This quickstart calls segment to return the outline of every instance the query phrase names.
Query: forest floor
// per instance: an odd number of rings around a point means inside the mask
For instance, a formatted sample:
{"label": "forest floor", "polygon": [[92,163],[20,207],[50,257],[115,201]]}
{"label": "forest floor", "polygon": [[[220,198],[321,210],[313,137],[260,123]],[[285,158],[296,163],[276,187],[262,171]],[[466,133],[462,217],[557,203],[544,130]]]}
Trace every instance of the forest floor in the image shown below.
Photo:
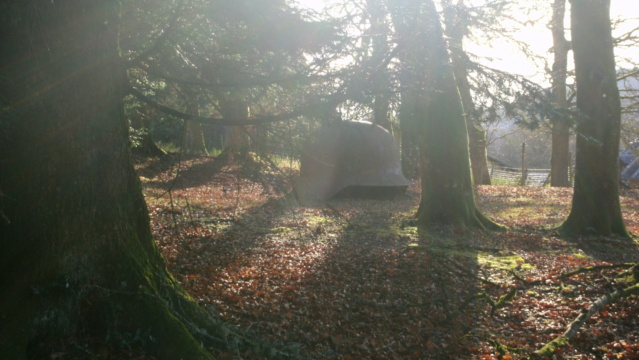
{"label": "forest floor", "polygon": [[[419,202],[418,185],[414,183],[404,195],[391,199],[340,198],[318,206],[301,206],[289,201],[290,173],[262,172],[260,177],[239,166],[219,166],[212,157],[194,157],[177,162],[168,156],[162,159],[138,159],[137,164],[151,216],[152,229],[171,272],[196,301],[229,324],[315,359],[522,359],[563,333],[578,315],[604,295],[627,285],[622,272],[639,259],[638,242],[612,238],[590,237],[562,240],[553,229],[568,215],[572,189],[510,186],[479,186],[475,193],[480,210],[509,229],[500,233],[456,228],[434,228],[424,233],[410,222]],[[639,297],[629,296],[606,306],[588,320],[568,346],[556,351],[552,359],[639,359]],[[639,190],[624,190],[621,200],[628,230],[639,235]],[[260,359],[264,356],[250,352],[242,354],[216,353],[219,359]]]}

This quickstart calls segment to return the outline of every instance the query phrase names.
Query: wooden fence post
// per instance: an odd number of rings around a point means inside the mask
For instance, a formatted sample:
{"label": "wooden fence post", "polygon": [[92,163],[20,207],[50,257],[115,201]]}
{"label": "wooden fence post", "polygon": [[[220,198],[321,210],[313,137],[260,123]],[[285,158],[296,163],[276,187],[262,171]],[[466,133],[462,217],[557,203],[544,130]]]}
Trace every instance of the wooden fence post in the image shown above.
{"label": "wooden fence post", "polygon": [[521,180],[521,186],[525,186],[526,185],[527,173],[525,163],[525,150],[526,146],[525,142],[522,143],[521,160],[521,167],[522,171]]}

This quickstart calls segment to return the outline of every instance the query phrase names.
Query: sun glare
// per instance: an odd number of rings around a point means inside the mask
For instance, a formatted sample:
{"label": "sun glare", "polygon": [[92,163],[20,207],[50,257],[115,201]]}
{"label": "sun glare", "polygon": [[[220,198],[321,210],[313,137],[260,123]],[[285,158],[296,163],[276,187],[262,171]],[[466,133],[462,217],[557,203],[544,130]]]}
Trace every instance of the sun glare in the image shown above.
{"label": "sun glare", "polygon": [[293,1],[292,1],[295,5],[301,8],[311,9],[316,11],[320,11],[324,9],[324,7],[331,1],[321,0],[295,0]]}
{"label": "sun glare", "polygon": [[[476,43],[469,43],[465,45],[468,51],[482,58],[481,62],[491,67],[525,76],[540,83],[544,83],[548,81],[545,75],[545,67],[551,67],[552,55],[550,51],[552,46],[552,36],[548,28],[546,16],[535,24],[522,27],[515,32],[512,37],[527,44],[532,52],[538,58],[534,59],[522,53],[513,42],[505,39],[492,39],[488,42]],[[639,0],[611,0],[611,19],[623,18],[632,20],[624,23],[617,29],[613,35],[617,36],[639,26]],[[296,7],[317,11],[321,11],[338,0],[291,0]],[[620,48],[615,50],[620,59],[627,58],[633,58],[637,56],[635,49]],[[567,8],[565,24],[566,30],[566,37],[570,38],[569,2],[567,0]],[[545,5],[550,12],[551,3],[539,3],[539,15],[543,14]],[[617,64],[621,67],[625,66],[623,59]],[[516,20],[525,23],[528,19],[523,18]]]}

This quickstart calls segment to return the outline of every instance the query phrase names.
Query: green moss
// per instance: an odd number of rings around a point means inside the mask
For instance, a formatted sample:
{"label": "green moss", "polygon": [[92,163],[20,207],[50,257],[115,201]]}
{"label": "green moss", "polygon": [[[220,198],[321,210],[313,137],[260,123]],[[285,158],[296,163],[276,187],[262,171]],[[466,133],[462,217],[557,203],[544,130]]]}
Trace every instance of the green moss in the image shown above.
{"label": "green moss", "polygon": [[520,256],[516,255],[504,256],[500,256],[492,254],[482,253],[478,253],[478,263],[482,265],[486,265],[493,268],[505,270],[510,270],[518,267],[522,269],[534,269],[534,266],[525,262],[525,260]]}
{"label": "green moss", "polygon": [[499,309],[505,307],[508,302],[512,301],[517,293],[517,289],[513,287],[508,293],[501,296],[495,304],[495,309]]}
{"label": "green moss", "polygon": [[473,258],[476,258],[478,254],[476,251],[466,250],[462,250],[453,248],[439,247],[434,247],[429,250],[435,251],[433,252],[454,256]]}
{"label": "green moss", "polygon": [[373,234],[382,237],[405,237],[414,238],[418,237],[419,233],[418,228],[413,226],[407,227],[403,227],[399,225],[393,224],[386,227],[362,226],[355,226],[349,229],[349,233],[356,235],[369,235]]}
{"label": "green moss", "polygon": [[[479,264],[502,270],[511,270],[516,268],[525,269],[534,269],[535,267],[527,262],[519,255],[508,255],[502,256],[489,253],[442,246],[431,246],[423,248],[426,250],[447,255],[458,256],[470,258],[476,258]],[[412,243],[407,246],[413,249],[419,249],[420,245],[416,243]]]}
{"label": "green moss", "polygon": [[324,216],[305,214],[304,217],[304,221],[306,221],[306,224],[310,226],[314,226],[322,224],[330,223],[334,222],[334,220],[328,217]]}
{"label": "green moss", "polygon": [[553,355],[557,350],[557,349],[562,348],[568,346],[569,342],[568,338],[564,336],[560,336],[548,343],[539,350],[536,353],[542,357],[549,357]]}
{"label": "green moss", "polygon": [[638,280],[634,275],[635,274],[628,274],[628,275],[617,277],[616,279],[618,283],[627,285],[634,284],[638,282],[639,282],[639,278]]}
{"label": "green moss", "polygon": [[275,227],[270,229],[268,232],[271,233],[280,233],[278,234],[286,233],[291,231],[293,230],[289,227],[281,226],[277,227]]}
{"label": "green moss", "polygon": [[575,296],[575,292],[574,288],[570,285],[568,285],[561,283],[560,285],[561,295],[565,297],[573,297]]}
{"label": "green moss", "polygon": [[[141,294],[132,296],[122,295],[124,297],[118,303],[127,305],[122,312],[120,321],[122,325],[119,330],[124,333],[135,334],[140,333],[144,334],[144,339],[140,339],[141,343],[136,345],[141,346],[158,359],[176,359],[180,358],[191,359],[214,359],[191,334],[183,322],[174,315],[165,304],[152,294]],[[144,324],[144,328],[140,328],[140,324]]]}

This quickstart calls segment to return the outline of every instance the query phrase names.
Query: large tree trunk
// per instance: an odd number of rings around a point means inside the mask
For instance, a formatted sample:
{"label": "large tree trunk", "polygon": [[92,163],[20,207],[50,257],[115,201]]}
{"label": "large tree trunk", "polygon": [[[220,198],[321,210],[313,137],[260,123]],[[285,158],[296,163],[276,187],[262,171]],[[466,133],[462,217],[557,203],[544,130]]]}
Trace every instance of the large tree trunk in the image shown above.
{"label": "large tree trunk", "polygon": [[487,219],[476,207],[471,173],[467,130],[463,107],[449,58],[437,11],[432,0],[425,0],[422,5],[422,45],[427,55],[424,63],[428,82],[428,88],[420,104],[420,112],[423,117],[423,131],[420,142],[421,170],[421,198],[418,213],[418,225],[423,226],[433,224],[459,225],[463,226],[496,227],[494,223]]}
{"label": "large tree trunk", "polygon": [[569,42],[565,39],[564,28],[564,21],[566,0],[555,0],[553,6],[553,14],[551,24],[553,39],[553,44],[554,60],[552,70],[552,88],[553,102],[557,109],[552,120],[552,143],[551,166],[551,186],[556,187],[566,187],[570,186],[570,180],[568,176],[568,168],[570,165],[570,153],[569,149],[570,131],[570,122],[566,117],[567,113],[566,110],[568,106],[566,91],[567,62],[570,46]]}
{"label": "large tree trunk", "polygon": [[562,233],[566,235],[584,235],[589,234],[629,236],[623,221],[619,199],[619,171],[618,156],[620,133],[621,106],[616,79],[615,63],[609,13],[610,0],[580,0],[571,2],[572,40],[576,74],[578,118],[577,127],[575,182],[571,212],[561,228]]}
{"label": "large tree trunk", "polygon": [[445,32],[449,42],[451,50],[451,60],[466,119],[467,130],[469,139],[469,147],[472,173],[474,185],[490,185],[491,181],[488,167],[486,145],[486,132],[477,123],[475,115],[475,108],[471,93],[470,84],[468,80],[468,59],[463,47],[463,39],[466,35],[468,22],[464,19],[463,14],[466,10],[463,0],[454,5],[448,1],[444,2],[445,19],[446,23]]}
{"label": "large tree trunk", "polygon": [[0,5],[0,36],[5,50],[0,54],[0,138],[0,188],[4,196],[0,204],[7,221],[0,222],[0,315],[0,354],[7,359],[49,359],[55,352],[74,359],[73,351],[113,339],[113,346],[137,346],[124,340],[139,334],[146,340],[138,346],[158,359],[208,359],[213,357],[200,345],[207,339],[224,337],[219,327],[195,304],[170,275],[151,236],[147,209],[131,162],[122,100],[124,76],[118,57],[117,36],[118,11],[117,2],[97,0],[37,1],[14,0]]}

